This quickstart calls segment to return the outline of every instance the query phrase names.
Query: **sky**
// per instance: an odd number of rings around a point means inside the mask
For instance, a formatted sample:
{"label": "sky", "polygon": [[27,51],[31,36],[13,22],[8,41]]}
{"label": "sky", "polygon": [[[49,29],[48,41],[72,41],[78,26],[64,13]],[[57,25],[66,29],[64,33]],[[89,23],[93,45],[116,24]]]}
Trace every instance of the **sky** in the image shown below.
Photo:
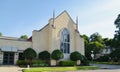
{"label": "sky", "polygon": [[104,38],[108,37],[109,38],[113,38],[115,33],[115,27],[114,22],[120,12],[120,0],[0,0],[0,32],[4,35],[2,36],[19,37],[22,35],[28,35],[29,37],[32,35],[32,31],[34,30],[38,30],[45,26],[48,22],[49,19],[52,18],[53,10],[55,10],[55,16],[59,15],[59,14],[65,10],[69,13],[71,17],[74,21],[76,20],[76,16],[78,16],[79,20],[77,21],[79,21],[78,26],[79,24],[79,30],[81,35],[85,34],[88,36],[92,35],[93,33],[97,32]]}

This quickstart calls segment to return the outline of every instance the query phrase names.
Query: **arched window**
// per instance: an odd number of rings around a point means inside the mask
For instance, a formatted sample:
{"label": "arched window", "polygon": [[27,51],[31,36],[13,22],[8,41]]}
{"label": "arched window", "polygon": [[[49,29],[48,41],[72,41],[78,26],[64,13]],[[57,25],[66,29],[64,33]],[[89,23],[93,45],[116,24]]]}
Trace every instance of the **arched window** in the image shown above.
{"label": "arched window", "polygon": [[61,32],[60,37],[60,50],[64,53],[70,53],[70,35],[67,29],[63,29]]}

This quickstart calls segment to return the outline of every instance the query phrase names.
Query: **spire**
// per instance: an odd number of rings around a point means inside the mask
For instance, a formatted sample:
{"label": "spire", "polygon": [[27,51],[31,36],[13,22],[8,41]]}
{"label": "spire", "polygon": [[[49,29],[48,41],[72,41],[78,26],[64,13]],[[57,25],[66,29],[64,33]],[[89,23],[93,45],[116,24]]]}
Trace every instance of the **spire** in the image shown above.
{"label": "spire", "polygon": [[53,25],[54,25],[55,13],[55,8],[53,11]]}
{"label": "spire", "polygon": [[55,19],[55,8],[53,11],[53,22],[52,27],[55,29],[54,23]]}
{"label": "spire", "polygon": [[76,18],[76,30],[78,30],[78,15]]}

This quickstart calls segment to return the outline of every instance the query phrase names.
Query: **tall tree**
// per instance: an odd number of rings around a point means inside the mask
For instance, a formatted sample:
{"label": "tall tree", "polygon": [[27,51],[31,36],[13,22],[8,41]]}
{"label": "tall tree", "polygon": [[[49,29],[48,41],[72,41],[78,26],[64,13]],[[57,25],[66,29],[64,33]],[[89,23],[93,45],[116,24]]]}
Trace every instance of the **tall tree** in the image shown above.
{"label": "tall tree", "polygon": [[91,38],[89,38],[91,42],[95,42],[96,41],[102,43],[103,43],[102,36],[97,32],[95,33],[94,33],[89,37]]}
{"label": "tall tree", "polygon": [[90,42],[86,48],[85,52],[86,50],[85,54],[88,59],[91,59],[91,51],[95,51],[94,52],[95,55],[101,52],[102,49],[104,49],[104,45],[101,43],[96,41],[94,42]]}
{"label": "tall tree", "polygon": [[89,55],[87,54],[91,54],[89,52],[91,51],[89,49],[91,48],[88,48],[89,42],[89,37],[88,36],[84,34],[85,35],[81,35],[82,38],[84,38],[85,50],[85,55],[89,60]]}
{"label": "tall tree", "polygon": [[89,37],[88,36],[84,34],[85,35],[81,35],[82,38],[84,38],[85,45],[86,44],[90,43],[89,42]]}
{"label": "tall tree", "polygon": [[111,46],[112,42],[113,39],[105,38],[103,38],[103,41],[106,46]]}
{"label": "tall tree", "polygon": [[116,27],[117,30],[115,32],[114,41],[116,44],[116,46],[115,44],[116,48],[120,48],[120,14],[119,14],[114,23]]}

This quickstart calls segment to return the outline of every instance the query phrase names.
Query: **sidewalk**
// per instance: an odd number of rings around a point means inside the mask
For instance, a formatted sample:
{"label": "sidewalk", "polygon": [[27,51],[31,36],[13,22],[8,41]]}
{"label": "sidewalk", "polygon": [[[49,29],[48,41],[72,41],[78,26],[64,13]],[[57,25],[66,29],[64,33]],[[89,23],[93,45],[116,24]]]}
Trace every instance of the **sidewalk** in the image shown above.
{"label": "sidewalk", "polygon": [[17,67],[19,66],[7,65],[3,65],[1,66],[0,67],[0,72],[22,72],[22,69],[24,68]]}

